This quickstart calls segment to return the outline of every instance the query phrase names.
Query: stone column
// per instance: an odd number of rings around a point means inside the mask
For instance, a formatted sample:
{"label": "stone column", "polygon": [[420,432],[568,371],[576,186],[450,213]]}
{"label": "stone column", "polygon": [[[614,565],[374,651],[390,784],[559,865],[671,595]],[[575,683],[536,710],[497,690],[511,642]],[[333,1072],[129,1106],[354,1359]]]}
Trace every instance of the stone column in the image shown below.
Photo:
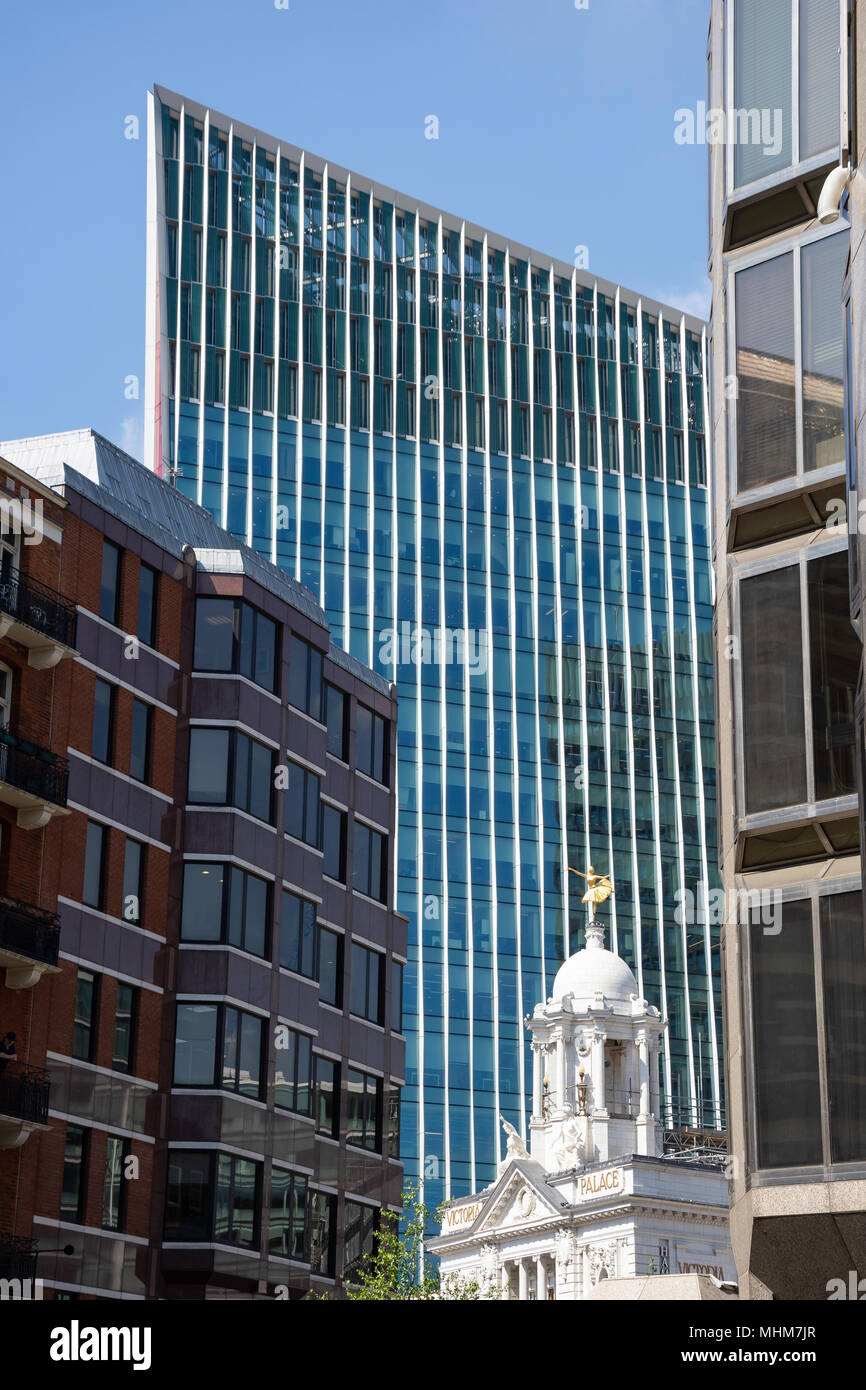
{"label": "stone column", "polygon": [[660,1041],[654,1038],[650,1043],[649,1054],[650,1078],[650,1107],[657,1120],[661,1120],[660,1109],[660,1080],[659,1073],[660,1051]]}
{"label": "stone column", "polygon": [[556,1109],[560,1114],[564,1111],[566,1102],[565,1087],[565,1045],[564,1036],[561,1032],[556,1045],[556,1076],[557,1102]]}
{"label": "stone column", "polygon": [[592,1108],[597,1111],[605,1109],[605,1079],[604,1054],[605,1034],[597,1030],[592,1037]]}
{"label": "stone column", "polygon": [[536,1301],[547,1301],[547,1273],[546,1260],[544,1255],[538,1255],[536,1258]]}
{"label": "stone column", "polygon": [[501,1296],[503,1300],[509,1300],[511,1297],[510,1284],[510,1272],[508,1262],[503,1259],[501,1267],[500,1276]]}
{"label": "stone column", "polygon": [[646,1032],[638,1032],[637,1041],[639,1064],[640,1105],[640,1117],[644,1118],[651,1113],[649,1061],[649,1046]]}
{"label": "stone column", "polygon": [[640,1093],[639,1113],[635,1122],[636,1142],[636,1153],[649,1156],[657,1151],[655,1122],[651,1112],[650,1058],[650,1044],[646,1030],[639,1030],[636,1036],[636,1045],[638,1053],[638,1066]]}
{"label": "stone column", "polygon": [[573,1109],[573,1065],[570,1060],[573,1040],[572,1035],[572,1026],[563,1024],[562,1035],[563,1063],[562,1062],[563,1078],[562,1104],[564,1110],[570,1114]]}
{"label": "stone column", "polygon": [[597,1029],[592,1035],[591,1046],[591,1073],[592,1089],[590,1109],[592,1113],[587,1132],[591,1135],[593,1157],[596,1161],[605,1162],[609,1156],[608,1113],[606,1107],[605,1082],[605,1033]]}
{"label": "stone column", "polygon": [[518,1297],[519,1301],[528,1301],[529,1293],[529,1280],[527,1260],[521,1257],[518,1262]]}
{"label": "stone column", "polygon": [[573,1301],[580,1296],[580,1275],[575,1234],[568,1228],[557,1231],[555,1251],[555,1292],[557,1300]]}
{"label": "stone column", "polygon": [[541,1045],[533,1042],[532,1046],[533,1058],[533,1118],[542,1119],[542,1102],[544,1058]]}

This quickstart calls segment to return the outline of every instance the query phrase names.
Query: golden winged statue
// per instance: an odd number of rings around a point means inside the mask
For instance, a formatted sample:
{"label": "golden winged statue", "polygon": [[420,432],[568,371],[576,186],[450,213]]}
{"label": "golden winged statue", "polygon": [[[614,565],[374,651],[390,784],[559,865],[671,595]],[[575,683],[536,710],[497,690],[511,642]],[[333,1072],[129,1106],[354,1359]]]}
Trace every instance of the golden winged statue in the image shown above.
{"label": "golden winged statue", "polygon": [[587,873],[569,867],[569,871],[583,877],[587,883],[587,889],[580,901],[590,904],[590,920],[594,919],[596,905],[607,900],[613,892],[613,885],[609,874],[596,874],[590,863]]}

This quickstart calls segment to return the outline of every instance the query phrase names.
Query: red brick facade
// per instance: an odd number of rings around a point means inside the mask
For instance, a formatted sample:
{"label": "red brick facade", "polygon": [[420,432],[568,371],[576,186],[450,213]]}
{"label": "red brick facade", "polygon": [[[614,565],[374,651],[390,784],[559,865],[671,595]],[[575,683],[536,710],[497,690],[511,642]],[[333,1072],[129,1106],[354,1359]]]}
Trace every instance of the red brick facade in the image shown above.
{"label": "red brick facade", "polygon": [[[76,751],[91,759],[96,671],[68,653],[51,669],[37,670],[28,665],[28,649],[9,635],[0,638],[0,662],[13,674],[8,724],[16,735],[62,756]],[[0,800],[0,896],[54,913],[82,899],[87,814],[73,803],[66,814],[55,814],[44,828],[19,829],[16,808]],[[0,460],[0,494],[20,498],[22,488],[41,497],[46,529],[38,545],[17,544],[17,570],[22,580],[37,580],[89,614],[99,614],[104,532],[65,506],[63,499]],[[44,1248],[48,1232],[39,1217],[55,1222],[60,1215],[67,1124],[52,1113],[49,1129],[35,1129],[21,1146],[0,1149],[0,1262],[4,1237],[36,1238]],[[50,1053],[72,1058],[78,965],[60,954],[57,973],[46,972],[31,988],[10,989],[0,970],[0,1034],[15,1031],[18,1065],[44,1069]],[[162,994],[152,989],[139,988],[132,1074],[146,1082],[157,1084],[162,1030]],[[125,1233],[149,1238],[154,1144],[131,1138],[128,1152],[137,1162],[137,1175],[125,1181]],[[94,1032],[95,1117],[99,1116],[99,1077],[111,1070],[114,1027],[120,974],[100,973]],[[170,854],[146,848],[141,929],[163,936],[166,921]],[[160,707],[153,707],[149,785],[166,798],[174,796],[175,718]],[[107,1127],[89,1130],[81,1224],[96,1229],[101,1227]],[[161,653],[176,660],[181,628],[181,583],[164,572],[159,579],[157,625]],[[125,834],[115,826],[107,826],[103,913],[114,919],[122,918]],[[141,538],[130,535],[122,560],[118,625],[127,633],[136,634]],[[115,696],[112,766],[122,773],[129,770],[134,692],[118,684]],[[134,640],[126,644],[130,673],[137,674]],[[75,1239],[62,1232],[51,1246]],[[157,1114],[155,1101],[147,1101],[147,1110]],[[47,1256],[37,1272],[47,1274]]]}
{"label": "red brick facade", "polygon": [[[0,637],[0,662],[11,674],[11,693],[3,715],[7,728],[35,745],[65,755],[69,727],[68,684],[72,661],[41,671],[28,665],[29,649],[9,636]],[[56,913],[62,857],[63,818],[52,819],[44,829],[19,829],[16,808],[0,800],[0,897]],[[41,503],[44,527],[41,539],[32,545],[13,522],[3,538],[8,575],[18,574],[55,590],[60,590],[65,516],[64,501],[0,461],[0,499],[19,504],[28,498]],[[52,977],[44,974],[35,987],[12,989],[5,986],[6,972],[0,973],[0,1034],[16,1033],[17,1065],[43,1069],[46,1064],[48,1000]],[[0,1222],[5,1236],[30,1237],[35,1192],[36,1158],[41,1137],[32,1136],[24,1146],[0,1149]],[[6,1142],[17,1138],[11,1131]],[[7,1077],[16,1064],[7,1066]]]}
{"label": "red brick facade", "polygon": [[[0,459],[0,485],[20,508],[22,487],[41,494],[45,523],[39,544],[7,549],[0,585],[0,1034],[16,1033],[16,1058],[0,1064],[0,1277],[40,1277],[48,1298],[302,1298],[313,1286],[336,1293],[368,1247],[381,1207],[400,1205],[399,1098],[406,1062],[399,1018],[407,922],[393,911],[396,701],[389,684],[334,648],[314,596],[215,527],[210,516],[98,437],[90,437],[109,474],[60,473],[35,458],[35,474],[63,490],[54,492]],[[356,736],[363,708],[388,749],[377,777],[366,775]],[[314,671],[302,703],[291,671]]]}

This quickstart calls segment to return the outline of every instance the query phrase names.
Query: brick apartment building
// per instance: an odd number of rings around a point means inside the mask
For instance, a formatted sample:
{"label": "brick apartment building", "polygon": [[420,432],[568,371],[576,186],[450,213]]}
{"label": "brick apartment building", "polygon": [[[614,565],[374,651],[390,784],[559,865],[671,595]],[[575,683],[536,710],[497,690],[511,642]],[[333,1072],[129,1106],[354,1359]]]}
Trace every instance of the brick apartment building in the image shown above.
{"label": "brick apartment building", "polygon": [[[310,592],[215,525],[209,515],[92,431],[0,444],[0,501],[7,507],[0,591],[0,1009],[0,1070],[0,1275],[39,1275],[49,1298],[301,1297],[311,1288],[335,1291],[371,1243],[382,1205],[398,1206],[402,1183],[397,1144],[404,1050],[400,1019],[407,923],[392,911],[395,701],[388,684],[331,644],[324,617]],[[35,544],[22,524],[42,513]]]}
{"label": "brick apartment building", "polygon": [[5,1272],[14,1277],[31,1274],[29,1217],[16,1221],[16,1213],[32,1212],[36,1188],[33,1169],[21,1161],[27,1141],[32,1148],[49,1135],[49,1089],[46,1065],[45,1000],[58,974],[61,843],[64,822],[69,818],[66,753],[69,740],[70,676],[76,641],[76,608],[60,592],[62,547],[66,501],[4,461],[0,466],[0,749],[0,959],[5,987],[0,990],[0,1201]]}

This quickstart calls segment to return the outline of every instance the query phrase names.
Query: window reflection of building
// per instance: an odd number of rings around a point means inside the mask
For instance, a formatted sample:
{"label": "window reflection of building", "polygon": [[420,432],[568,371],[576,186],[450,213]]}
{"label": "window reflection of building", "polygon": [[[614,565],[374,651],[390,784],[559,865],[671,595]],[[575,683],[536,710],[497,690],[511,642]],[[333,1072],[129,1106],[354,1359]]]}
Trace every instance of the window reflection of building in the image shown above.
{"label": "window reflection of building", "polygon": [[[803,471],[810,472],[844,461],[843,342],[844,320],[840,289],[849,240],[845,229],[740,270],[735,275],[736,332],[737,472],[739,490],[777,482],[797,474],[798,434],[802,437]],[[802,430],[798,428],[797,384],[795,341],[801,340]],[[795,276],[800,275],[800,304],[796,303]]]}

